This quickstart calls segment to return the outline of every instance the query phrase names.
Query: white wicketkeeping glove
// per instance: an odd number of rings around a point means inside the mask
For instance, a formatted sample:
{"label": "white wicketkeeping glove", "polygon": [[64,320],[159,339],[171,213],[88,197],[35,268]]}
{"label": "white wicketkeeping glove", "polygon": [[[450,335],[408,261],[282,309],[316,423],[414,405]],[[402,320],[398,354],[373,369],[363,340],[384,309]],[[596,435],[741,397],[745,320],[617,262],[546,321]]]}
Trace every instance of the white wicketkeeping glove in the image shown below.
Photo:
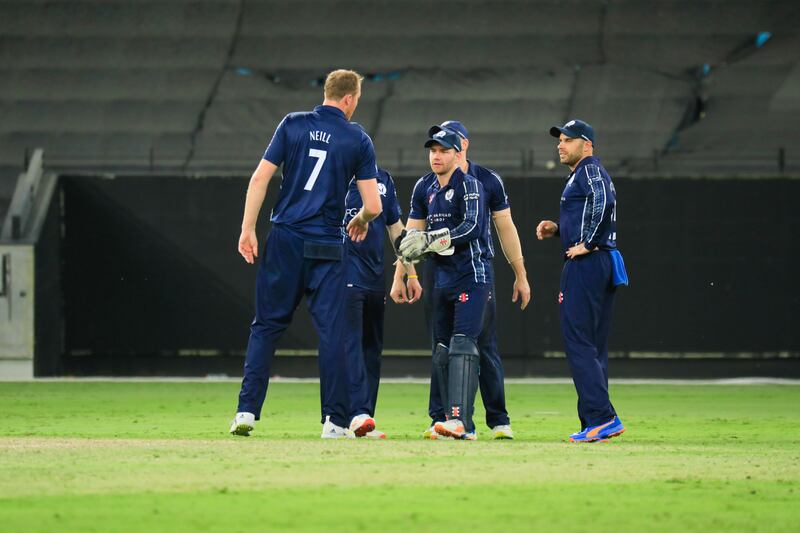
{"label": "white wicketkeeping glove", "polygon": [[454,251],[451,247],[450,231],[446,228],[438,230],[428,231],[410,230],[400,244],[399,251],[404,261],[409,262],[417,260],[426,253],[437,253],[441,255],[451,255]]}

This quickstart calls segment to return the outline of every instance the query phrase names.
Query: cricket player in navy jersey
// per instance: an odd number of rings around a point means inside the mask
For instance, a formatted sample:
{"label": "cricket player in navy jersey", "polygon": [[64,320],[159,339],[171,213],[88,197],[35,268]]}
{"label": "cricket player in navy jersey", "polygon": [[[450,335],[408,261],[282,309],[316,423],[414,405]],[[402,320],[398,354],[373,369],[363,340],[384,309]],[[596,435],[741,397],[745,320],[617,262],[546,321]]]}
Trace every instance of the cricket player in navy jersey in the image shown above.
{"label": "cricket player in navy jersey", "polygon": [[560,285],[559,301],[562,333],[567,357],[578,397],[578,413],[582,430],[569,436],[571,442],[586,442],[605,441],[626,431],[610,401],[608,389],[608,341],[613,303],[617,286],[628,284],[627,274],[616,241],[616,191],[610,177],[593,153],[595,137],[593,127],[580,120],[571,120],[563,126],[552,126],[550,134],[559,139],[558,150],[561,163],[569,166],[570,172],[561,198],[559,221],[542,220],[536,230],[538,240],[560,235],[565,260]]}
{"label": "cricket player in navy jersey", "polygon": [[[351,411],[352,418],[351,427],[361,427],[371,419],[373,426],[380,379],[381,357],[383,342],[385,298],[384,259],[384,237],[386,232],[393,244],[402,234],[404,227],[400,219],[402,215],[393,180],[390,174],[379,167],[377,188],[382,202],[382,213],[370,222],[366,238],[360,242],[347,238],[347,326],[345,334],[345,346],[350,383]],[[352,179],[346,197],[346,210],[345,223],[358,214],[363,204],[357,186],[357,181]],[[381,439],[387,436],[382,432],[374,428],[363,436],[368,438]]]}
{"label": "cricket player in navy jersey", "polygon": [[488,221],[483,185],[474,177],[464,173],[459,166],[461,140],[455,132],[444,129],[433,134],[425,144],[429,151],[429,160],[436,179],[426,187],[415,187],[407,227],[408,233],[401,242],[399,250],[404,261],[409,264],[425,255],[436,262],[434,288],[435,308],[434,331],[436,346],[434,356],[441,395],[446,398],[446,420],[435,423],[434,430],[443,437],[474,440],[476,436],[473,418],[474,400],[477,393],[480,358],[478,339],[484,326],[484,314],[491,294],[492,272],[490,267]]}
{"label": "cricket player in navy jersey", "polygon": [[330,73],[325,82],[323,103],[310,112],[290,113],[278,126],[262,160],[250,179],[238,247],[239,252],[250,265],[258,255],[258,243],[255,231],[256,221],[270,181],[278,167],[283,165],[281,189],[271,217],[272,227],[267,239],[256,280],[256,312],[251,327],[237,412],[230,430],[235,435],[249,436],[260,416],[266,395],[275,345],[289,324],[302,296],[306,296],[313,321],[319,335],[319,359],[323,438],[339,438],[365,434],[375,428],[366,419],[361,426],[348,428],[350,411],[343,333],[346,328],[345,269],[346,251],[342,224],[348,184],[353,176],[364,205],[347,225],[347,234],[358,243],[367,235],[369,222],[381,213],[381,203],[376,178],[378,174],[372,141],[359,125],[348,122],[359,103],[362,77],[354,71],[338,70]]}
{"label": "cricket player in navy jersey", "polygon": [[[524,311],[530,300],[531,292],[527,277],[519,236],[511,215],[511,211],[503,181],[496,172],[476,164],[468,159],[469,135],[467,128],[459,121],[450,120],[429,129],[429,137],[446,128],[459,136],[462,147],[459,159],[459,167],[463,172],[476,178],[483,185],[488,208],[486,213],[494,222],[503,252],[515,274],[512,296],[512,302],[520,301],[520,306]],[[495,291],[492,287],[484,321],[484,326],[478,341],[481,354],[479,383],[486,414],[486,423],[495,439],[514,439],[505,402],[504,371],[498,350],[495,319],[496,305]],[[445,406],[447,398],[442,398],[436,376],[439,370],[433,362],[429,401],[429,414],[432,420],[430,427],[422,434],[425,438],[436,439],[438,435],[434,430],[434,423],[445,420]],[[423,278],[426,287],[425,312],[430,324],[434,315],[432,292],[435,262],[427,261],[424,265],[425,274]],[[418,181],[418,186],[428,186],[437,177],[433,172]],[[486,255],[490,260],[495,256],[491,236],[488,240],[489,249]],[[391,297],[397,301],[397,289],[403,281],[396,278]],[[413,276],[409,281],[409,285],[420,285]],[[491,225],[487,220],[487,228],[491,233]]]}

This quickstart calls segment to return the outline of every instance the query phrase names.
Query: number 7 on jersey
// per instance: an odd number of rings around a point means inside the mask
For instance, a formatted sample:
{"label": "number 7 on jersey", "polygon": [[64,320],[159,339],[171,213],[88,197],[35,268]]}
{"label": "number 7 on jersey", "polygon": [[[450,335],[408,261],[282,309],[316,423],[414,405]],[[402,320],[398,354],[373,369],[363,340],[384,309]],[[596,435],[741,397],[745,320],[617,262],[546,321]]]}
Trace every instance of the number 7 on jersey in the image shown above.
{"label": "number 7 on jersey", "polygon": [[311,148],[309,151],[309,157],[317,158],[315,165],[303,189],[311,192],[322,168],[327,156],[327,151]]}

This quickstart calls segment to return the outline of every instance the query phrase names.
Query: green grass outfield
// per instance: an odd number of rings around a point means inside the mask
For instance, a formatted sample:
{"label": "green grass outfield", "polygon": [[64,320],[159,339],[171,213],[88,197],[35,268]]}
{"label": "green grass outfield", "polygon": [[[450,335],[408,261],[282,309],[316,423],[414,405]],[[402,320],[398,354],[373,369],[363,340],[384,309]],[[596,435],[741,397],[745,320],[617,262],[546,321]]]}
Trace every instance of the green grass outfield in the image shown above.
{"label": "green grass outfield", "polygon": [[318,385],[311,383],[273,383],[263,419],[250,439],[227,435],[239,384],[227,382],[29,382],[0,384],[0,531],[187,531],[210,530],[394,531],[673,530],[797,531],[800,520],[800,386],[785,385],[612,385],[612,397],[629,431],[608,443],[571,445],[565,437],[577,428],[574,391],[570,385],[507,385],[508,404],[517,440],[491,441],[479,409],[479,442],[425,441],[419,437],[427,425],[427,387],[417,384],[383,384],[379,401],[377,422],[390,437],[387,441],[320,440]]}

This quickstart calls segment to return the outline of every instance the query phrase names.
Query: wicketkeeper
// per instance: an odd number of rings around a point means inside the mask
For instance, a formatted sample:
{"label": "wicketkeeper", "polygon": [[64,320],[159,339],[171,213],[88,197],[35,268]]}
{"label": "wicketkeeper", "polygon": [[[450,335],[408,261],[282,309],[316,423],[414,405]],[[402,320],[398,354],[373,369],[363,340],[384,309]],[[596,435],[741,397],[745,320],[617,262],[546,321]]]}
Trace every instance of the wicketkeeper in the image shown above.
{"label": "wicketkeeper", "polygon": [[477,342],[482,329],[485,309],[491,293],[491,269],[486,254],[489,249],[489,238],[483,186],[478,180],[459,169],[461,143],[458,135],[448,130],[441,130],[429,138],[425,145],[429,150],[430,165],[437,178],[426,188],[415,187],[407,227],[408,233],[398,248],[404,262],[414,262],[427,255],[428,259],[436,262],[434,289],[435,308],[434,333],[436,344],[434,356],[440,389],[447,400],[447,420],[438,422],[433,427],[441,436],[472,440],[476,439],[473,419],[474,401],[477,393],[480,353]]}

